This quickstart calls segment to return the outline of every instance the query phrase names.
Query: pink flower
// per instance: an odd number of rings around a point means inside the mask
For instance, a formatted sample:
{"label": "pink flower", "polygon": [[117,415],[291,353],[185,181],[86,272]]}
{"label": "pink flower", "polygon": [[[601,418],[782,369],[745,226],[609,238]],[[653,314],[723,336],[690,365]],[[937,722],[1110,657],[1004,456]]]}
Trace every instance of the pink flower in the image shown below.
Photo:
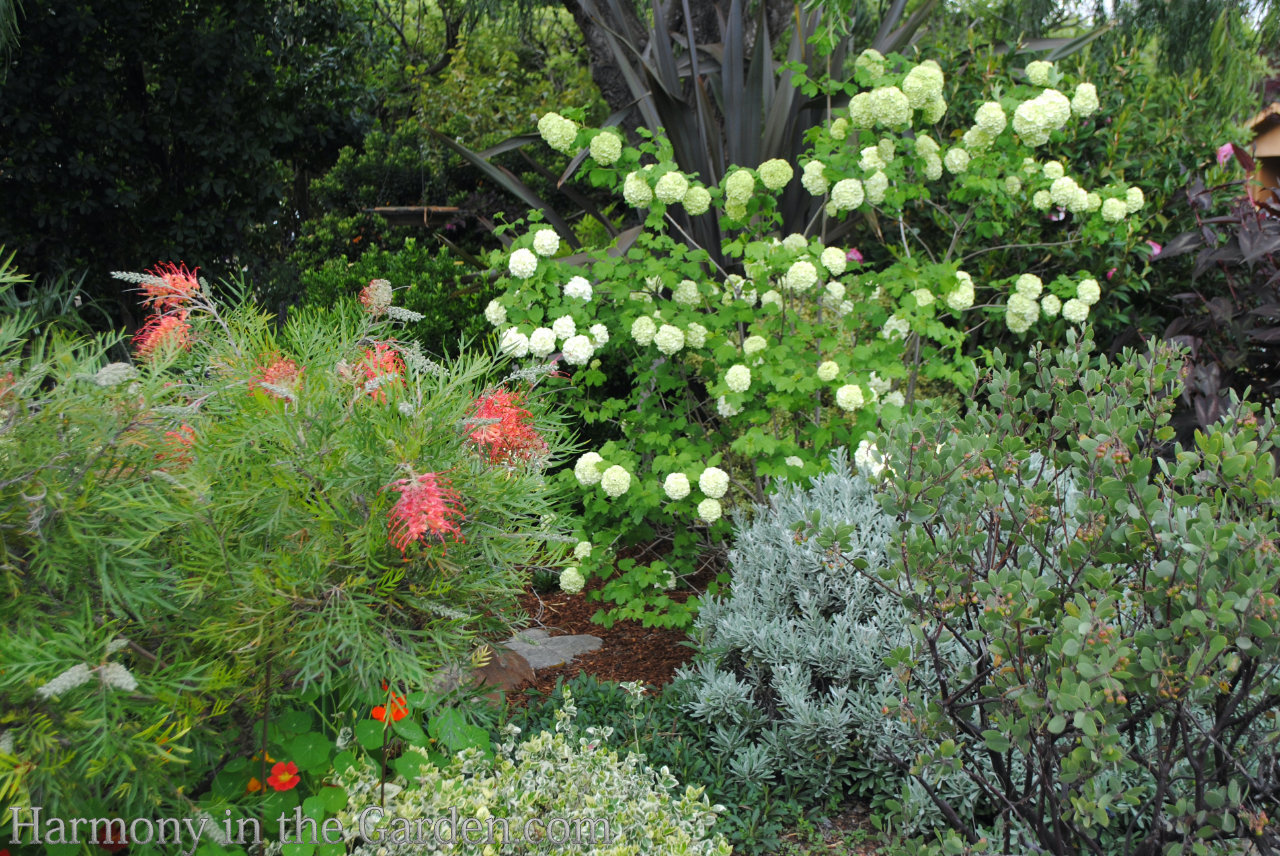
{"label": "pink flower", "polygon": [[857,248],[852,248],[847,251],[846,256],[847,261],[860,263],[864,261],[864,257]]}
{"label": "pink flower", "polygon": [[1162,251],[1162,246],[1158,243],[1152,240],[1147,240],[1146,242],[1151,248],[1152,252],[1151,257],[1154,258],[1158,257]]}
{"label": "pink flower", "polygon": [[1114,275],[1117,271],[1117,268],[1114,267],[1107,271],[1106,276],[1107,280],[1111,280]]}
{"label": "pink flower", "polygon": [[160,313],[181,307],[201,292],[201,287],[196,275],[199,269],[188,270],[184,264],[159,263],[146,273],[153,278],[141,284],[141,289],[145,294],[142,302],[146,305],[152,305]]}
{"label": "pink flower", "polygon": [[520,394],[502,390],[487,392],[472,404],[472,417],[481,420],[498,420],[478,426],[469,433],[470,439],[482,448],[487,448],[491,463],[509,463],[513,461],[527,461],[547,453],[548,446],[538,433],[533,423],[532,413],[522,406],[523,398]]}
{"label": "pink flower", "polygon": [[191,326],[186,322],[187,312],[183,311],[177,315],[153,315],[135,336],[133,340],[136,355],[141,359],[150,360],[157,352],[170,349],[185,348],[190,342]]}
{"label": "pink flower", "polygon": [[457,522],[465,520],[463,513],[465,509],[457,492],[452,489],[450,480],[437,473],[426,473],[413,479],[402,479],[387,486],[401,493],[401,497],[391,511],[391,535],[395,546],[404,553],[411,542],[433,538],[443,542],[447,534],[456,542],[464,540]]}
{"label": "pink flower", "polygon": [[1233,145],[1230,143],[1225,143],[1217,149],[1216,157],[1219,166],[1224,166],[1234,155]]}

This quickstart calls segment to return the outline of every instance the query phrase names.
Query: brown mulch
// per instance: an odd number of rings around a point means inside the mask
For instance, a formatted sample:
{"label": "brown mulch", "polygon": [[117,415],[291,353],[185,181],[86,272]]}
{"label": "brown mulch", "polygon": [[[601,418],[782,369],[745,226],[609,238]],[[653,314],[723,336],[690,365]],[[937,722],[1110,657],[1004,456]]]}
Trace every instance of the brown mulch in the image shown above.
{"label": "brown mulch", "polygon": [[[582,593],[570,595],[557,591],[543,593],[529,592],[520,597],[520,605],[530,618],[530,627],[546,629],[553,636],[569,634],[587,634],[600,638],[603,646],[597,651],[579,656],[566,665],[537,671],[534,681],[507,694],[508,704],[522,706],[529,697],[525,691],[532,688],[545,695],[553,692],[558,679],[568,680],[580,673],[587,673],[602,681],[639,681],[655,689],[670,682],[678,668],[693,658],[694,650],[686,644],[686,635],[683,630],[644,626],[639,620],[618,620],[609,628],[591,622],[593,614],[611,604],[589,598],[589,594],[602,588],[603,580],[590,580]],[[685,589],[669,592],[672,599],[682,602],[700,591],[707,580],[694,579],[694,590]]]}

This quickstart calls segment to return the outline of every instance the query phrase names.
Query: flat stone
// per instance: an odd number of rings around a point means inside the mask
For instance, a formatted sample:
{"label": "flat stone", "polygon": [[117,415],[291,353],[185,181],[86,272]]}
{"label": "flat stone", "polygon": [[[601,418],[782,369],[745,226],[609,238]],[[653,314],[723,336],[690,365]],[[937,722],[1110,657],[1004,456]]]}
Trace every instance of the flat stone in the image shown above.
{"label": "flat stone", "polygon": [[584,634],[552,636],[545,630],[539,629],[523,631],[501,645],[522,655],[532,669],[537,670],[562,665],[573,660],[576,656],[598,650],[603,644],[600,638]]}

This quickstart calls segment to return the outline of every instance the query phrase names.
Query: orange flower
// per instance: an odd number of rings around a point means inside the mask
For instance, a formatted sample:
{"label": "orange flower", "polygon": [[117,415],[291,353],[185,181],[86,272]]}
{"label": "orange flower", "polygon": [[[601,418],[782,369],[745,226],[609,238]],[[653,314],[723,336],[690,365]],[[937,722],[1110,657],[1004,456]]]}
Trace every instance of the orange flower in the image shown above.
{"label": "orange flower", "polygon": [[252,777],[246,787],[246,793],[255,793],[262,790],[262,784],[256,777]]}
{"label": "orange flower", "polygon": [[[367,382],[380,379],[380,386],[391,380],[400,381],[405,373],[405,366],[397,350],[389,342],[376,342],[373,349],[367,349],[360,365]],[[382,403],[387,398],[381,388],[369,389],[369,395]]]}
{"label": "orange flower", "polygon": [[165,449],[154,456],[157,461],[184,465],[192,463],[191,451],[196,439],[195,430],[189,425],[184,423],[178,430],[165,432],[164,436],[166,440]]}
{"label": "orange flower", "polygon": [[259,367],[260,376],[256,376],[249,381],[249,389],[251,393],[259,389],[271,396],[277,398],[285,398],[275,391],[263,387],[264,384],[283,389],[294,391],[301,380],[302,371],[292,359],[278,358],[266,367]]}
{"label": "orange flower", "polygon": [[[404,696],[393,696],[391,700],[390,711],[391,720],[397,722],[408,716],[407,704]],[[387,722],[387,708],[381,705],[372,708],[371,717],[381,722]]]}
{"label": "orange flower", "polygon": [[153,278],[142,283],[142,289],[145,293],[143,300],[144,305],[153,305],[159,313],[178,308],[201,291],[201,286],[196,276],[197,269],[188,271],[184,265],[178,266],[171,263],[159,263],[146,273]]}
{"label": "orange flower", "polygon": [[159,351],[185,347],[189,344],[191,327],[186,322],[187,313],[185,311],[177,315],[152,315],[134,338],[135,352],[140,359],[149,360]]}
{"label": "orange flower", "polygon": [[281,762],[275,764],[272,769],[272,774],[268,777],[267,784],[277,791],[285,791],[293,789],[300,782],[300,778],[297,774],[296,764],[292,762]]}
{"label": "orange flower", "polygon": [[456,542],[463,540],[458,522],[464,520],[464,507],[457,492],[452,489],[450,480],[437,473],[426,473],[414,479],[403,479],[387,486],[400,492],[401,498],[392,509],[390,527],[394,545],[404,553],[410,543],[416,540],[425,540],[429,536],[443,542],[447,534]]}
{"label": "orange flower", "polygon": [[469,438],[487,452],[491,463],[509,463],[513,461],[527,461],[548,451],[547,443],[541,438],[532,422],[532,412],[521,406],[524,402],[521,394],[503,390],[497,390],[484,394],[472,404],[472,419],[487,421],[470,432]]}

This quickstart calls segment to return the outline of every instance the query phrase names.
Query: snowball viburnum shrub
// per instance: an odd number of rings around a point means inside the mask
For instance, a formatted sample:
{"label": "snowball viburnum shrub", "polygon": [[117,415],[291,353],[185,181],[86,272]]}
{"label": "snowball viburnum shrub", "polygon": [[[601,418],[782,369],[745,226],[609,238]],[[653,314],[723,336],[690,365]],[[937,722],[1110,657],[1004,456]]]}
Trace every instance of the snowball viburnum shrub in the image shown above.
{"label": "snowball viburnum shrub", "polygon": [[[727,506],[763,496],[712,495],[685,475],[715,468],[750,495],[774,477],[821,469],[832,444],[854,448],[878,418],[894,418],[919,390],[951,385],[967,390],[975,374],[965,353],[1064,336],[1067,328],[1108,309],[1101,273],[1139,240],[1144,194],[1114,177],[1123,173],[1084,159],[1074,139],[1094,133],[1100,95],[1090,81],[1073,79],[1068,69],[1005,59],[957,84],[939,64],[871,53],[859,57],[846,108],[836,108],[805,136],[809,147],[799,158],[726,165],[720,175],[703,175],[680,161],[662,133],[644,133],[635,147],[611,129],[580,128],[569,118],[545,116],[539,130],[552,146],[574,157],[582,143],[580,178],[610,191],[643,220],[624,252],[601,243],[560,258],[539,218],[511,224],[513,247],[489,260],[504,291],[484,314],[499,331],[499,349],[518,359],[547,361],[560,350],[549,384],[572,384],[583,422],[611,422],[619,431],[573,469],[591,537],[624,543],[645,530],[671,542],[665,562],[683,579],[693,573],[696,552],[728,531]],[[664,618],[645,614],[646,595],[667,572],[641,563],[608,579],[602,596],[629,616],[684,624],[688,613],[666,602]],[[689,497],[694,490],[721,506],[715,514],[695,512]],[[604,569],[589,556],[580,565],[585,577]]]}

